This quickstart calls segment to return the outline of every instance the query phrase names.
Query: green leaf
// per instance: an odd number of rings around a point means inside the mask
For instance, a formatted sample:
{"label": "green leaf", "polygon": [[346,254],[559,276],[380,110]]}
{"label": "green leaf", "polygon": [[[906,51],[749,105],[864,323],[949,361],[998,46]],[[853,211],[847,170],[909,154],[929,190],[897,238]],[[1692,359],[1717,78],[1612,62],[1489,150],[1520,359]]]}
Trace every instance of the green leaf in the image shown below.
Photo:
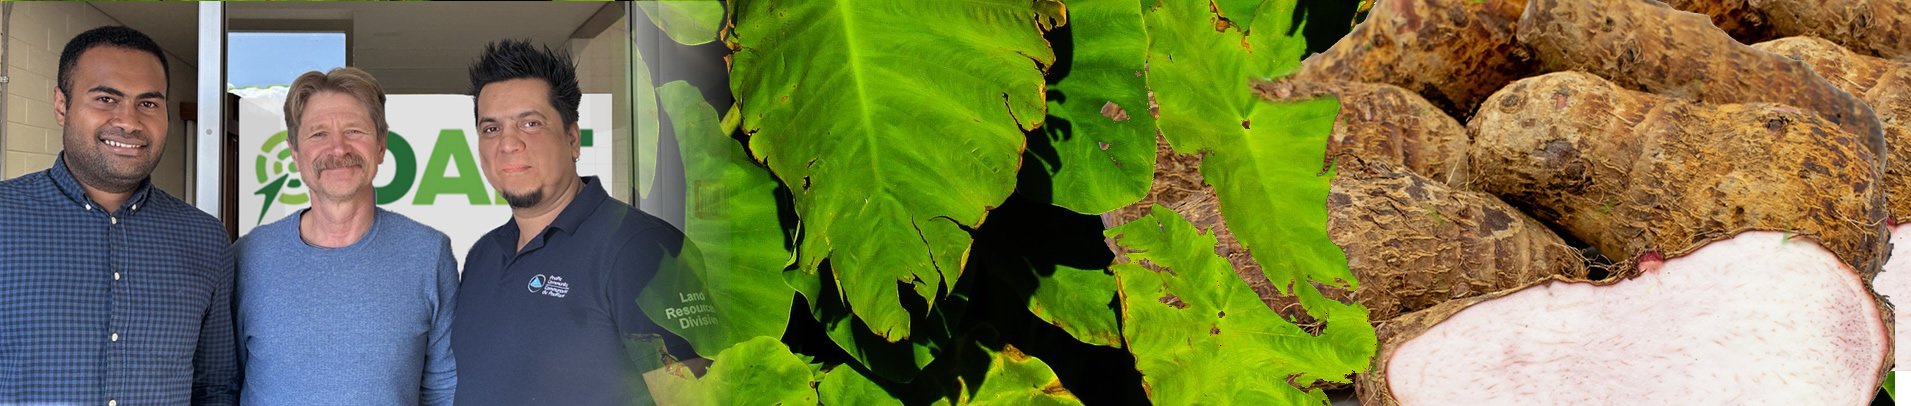
{"label": "green leaf", "polygon": [[633,183],[637,189],[640,198],[648,198],[654,186],[657,176],[660,123],[657,97],[648,66],[641,53],[637,47],[630,47],[633,73],[632,87],[634,91],[633,95],[637,112],[634,135],[636,156],[632,159],[633,171],[635,175]]}
{"label": "green leaf", "polygon": [[[1331,172],[1319,177],[1327,137],[1340,106],[1332,99],[1275,104],[1258,99],[1250,93],[1250,81],[1286,75],[1297,68],[1306,43],[1302,38],[1290,37],[1294,0],[1264,0],[1247,30],[1215,30],[1212,13],[1196,4],[1174,1],[1149,11],[1149,29],[1152,36],[1150,84],[1156,87],[1162,133],[1179,153],[1206,152],[1201,169],[1205,182],[1213,186],[1221,204],[1223,217],[1274,285],[1299,298],[1305,311],[1318,320],[1367,316],[1347,305],[1324,299],[1312,283],[1338,286],[1351,291],[1358,283],[1347,269],[1345,254],[1325,236],[1325,202]],[[1345,332],[1371,339],[1372,329]]]}
{"label": "green leaf", "polygon": [[980,340],[966,341],[967,346],[961,357],[939,360],[935,376],[905,384],[871,380],[860,371],[848,365],[839,366],[826,374],[817,389],[823,405],[893,405],[927,403],[958,405],[1082,405],[1081,401],[1064,387],[1048,364],[1005,343],[987,344]]}
{"label": "green leaf", "polygon": [[1119,326],[1116,313],[1110,311],[1109,304],[1115,297],[1116,286],[1114,277],[1103,269],[1085,269],[1058,264],[1050,275],[1038,275],[1041,279],[1029,301],[1029,309],[1037,317],[1061,328],[1077,339],[1088,344],[1120,348]]}
{"label": "green leaf", "polygon": [[1176,213],[1155,204],[1151,214],[1105,232],[1123,246],[1138,253],[1128,254],[1130,261],[1112,267],[1119,282],[1124,323],[1123,333],[1155,404],[1279,404],[1324,403],[1326,399],[1321,389],[1301,390],[1294,385],[1310,386],[1316,379],[1346,383],[1346,376],[1365,368],[1377,344],[1365,319],[1365,309],[1355,304],[1359,314],[1332,313],[1326,320],[1325,333],[1317,337],[1286,321],[1265,306],[1255,292],[1235,276],[1227,259],[1215,254],[1216,237],[1200,231]]}
{"label": "green leaf", "polygon": [[926,311],[926,315],[917,320],[915,334],[901,342],[892,342],[872,332],[868,325],[848,311],[835,284],[820,282],[834,279],[829,267],[824,266],[820,275],[793,271],[785,271],[785,280],[807,299],[811,316],[824,327],[826,335],[858,363],[882,379],[899,382],[910,382],[947,347],[952,339],[950,326],[960,319],[967,306],[965,295],[952,295],[944,299],[940,305]]}
{"label": "green leaf", "polygon": [[1894,401],[1896,400],[1894,387],[1895,385],[1895,371],[1888,373],[1883,385],[1883,388],[1889,397]]}
{"label": "green leaf", "polygon": [[821,381],[817,391],[822,405],[900,406],[904,404],[901,400],[889,394],[879,385],[848,365],[843,365],[830,370]]}
{"label": "green leaf", "polygon": [[1147,79],[1142,75],[1147,56],[1147,36],[1142,20],[1140,0],[1075,0],[1068,3],[1070,17],[1075,21],[1064,29],[1072,40],[1073,54],[1069,56],[1068,71],[1050,87],[1049,122],[1035,134],[1048,144],[1046,150],[1033,146],[1038,161],[1051,179],[1052,203],[1085,214],[1101,214],[1136,202],[1146,195],[1153,177],[1155,153],[1155,121],[1148,111]]}
{"label": "green leaf", "polygon": [[715,41],[724,21],[724,5],[718,1],[710,0],[677,0],[655,1],[637,1],[637,5],[654,24],[673,40],[684,45],[699,45]]}
{"label": "green leaf", "polygon": [[[1214,187],[1221,204],[1223,217],[1243,246],[1247,248],[1266,276],[1285,293],[1294,294],[1298,290],[1312,293],[1300,295],[1302,306],[1318,319],[1325,313],[1352,312],[1349,306],[1322,298],[1312,283],[1331,285],[1352,291],[1357,282],[1348,269],[1345,253],[1326,236],[1326,198],[1334,171],[1321,175],[1321,157],[1325,156],[1325,141],[1340,106],[1331,98],[1291,103],[1258,102],[1252,120],[1265,123],[1228,148],[1210,151],[1200,167],[1204,178]],[[1370,327],[1365,334],[1373,334]]]}
{"label": "green leaf", "polygon": [[[1081,401],[1061,385],[1060,380],[1046,363],[1041,360],[1023,353],[1011,345],[1003,344],[998,351],[978,343],[977,347],[990,357],[988,369],[979,386],[974,392],[965,394],[963,404],[978,405],[1082,405]],[[975,384],[965,381],[963,389]]]}
{"label": "green leaf", "polygon": [[[1044,116],[1042,69],[1055,59],[1039,31],[1037,6],[1029,0],[985,0],[964,2],[860,0],[785,2],[753,0],[733,2],[731,89],[739,98],[743,132],[751,133],[750,148],[792,191],[803,234],[798,250],[798,271],[812,275],[828,259],[839,284],[850,309],[880,336],[894,343],[911,337],[910,314],[898,303],[910,300],[927,307],[958,279],[972,241],[966,229],[978,226],[987,210],[1003,201],[1013,189],[1026,129],[1037,127]],[[917,298],[902,298],[905,289]]]}
{"label": "green leaf", "polygon": [[726,327],[718,331],[725,336],[711,340],[713,347],[697,346],[698,352],[713,353],[738,342],[759,336],[781,336],[787,327],[790,307],[795,291],[783,279],[783,271],[793,255],[785,246],[777,210],[776,181],[765,168],[756,165],[738,142],[720,132],[717,114],[694,86],[682,81],[674,81],[656,89],[671,120],[686,170],[685,234],[702,252],[704,270],[699,279],[710,286],[721,287],[707,290]]}
{"label": "green leaf", "polygon": [[1121,344],[1117,309],[1114,304],[1116,286],[1113,276],[1105,270],[1114,258],[1100,232],[1104,229],[1099,216],[1081,214],[1057,206],[1041,204],[1017,195],[990,213],[991,221],[978,230],[975,251],[986,269],[982,281],[1007,311],[1024,309],[1041,320],[1062,330],[1077,340],[1087,344],[1118,348]]}
{"label": "green leaf", "polygon": [[661,405],[815,405],[819,401],[813,385],[820,377],[815,374],[815,369],[807,361],[793,353],[775,337],[758,337],[718,353],[704,376],[699,378],[679,363],[645,376],[652,397]]}
{"label": "green leaf", "polygon": [[1269,0],[1260,3],[1258,11],[1261,15],[1248,30],[1231,29],[1217,32],[1214,15],[1207,2],[1167,1],[1146,11],[1145,19],[1150,40],[1148,81],[1159,105],[1159,129],[1178,153],[1191,154],[1204,149],[1226,150],[1248,136],[1253,111],[1258,104],[1251,90],[1251,80],[1282,76],[1297,69],[1306,45],[1302,38],[1284,36],[1289,32],[1295,0]]}

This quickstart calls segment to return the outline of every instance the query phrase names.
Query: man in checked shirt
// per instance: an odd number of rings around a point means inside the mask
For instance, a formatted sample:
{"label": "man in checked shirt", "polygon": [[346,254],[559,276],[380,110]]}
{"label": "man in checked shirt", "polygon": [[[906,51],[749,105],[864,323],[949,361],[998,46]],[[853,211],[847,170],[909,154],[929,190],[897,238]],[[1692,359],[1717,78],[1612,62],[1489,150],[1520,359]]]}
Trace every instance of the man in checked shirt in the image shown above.
{"label": "man in checked shirt", "polygon": [[153,186],[148,178],[161,156],[168,132],[168,68],[160,48],[146,35],[126,27],[112,26],[85,31],[69,41],[61,54],[53,99],[55,120],[63,127],[63,150],[50,169],[0,182],[0,404],[84,404],[109,406],[159,404],[234,404],[237,368],[232,315],[234,263],[221,222]]}

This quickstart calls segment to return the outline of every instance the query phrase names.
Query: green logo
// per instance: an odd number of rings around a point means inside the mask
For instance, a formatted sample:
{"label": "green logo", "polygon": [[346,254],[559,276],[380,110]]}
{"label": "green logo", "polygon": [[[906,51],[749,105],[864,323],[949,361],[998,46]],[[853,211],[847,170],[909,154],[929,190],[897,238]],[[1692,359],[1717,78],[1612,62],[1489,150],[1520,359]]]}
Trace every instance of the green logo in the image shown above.
{"label": "green logo", "polygon": [[[426,157],[422,174],[418,165],[419,158],[408,140],[396,132],[388,132],[386,146],[393,165],[393,176],[387,185],[375,186],[376,204],[383,205],[394,203],[411,193],[413,205],[434,205],[440,195],[462,195],[469,204],[475,206],[508,204],[499,195],[488,192],[469,140],[461,129],[442,129],[433,142],[430,156]],[[280,131],[267,139],[255,159],[255,174],[262,187],[253,193],[264,200],[255,224],[261,223],[275,204],[300,205],[311,201],[308,192],[297,175],[299,170],[294,162],[285,131]],[[594,139],[592,129],[581,129],[580,134],[582,147],[593,147]],[[454,168],[458,176],[445,176]]]}
{"label": "green logo", "polygon": [[[255,224],[262,223],[264,217],[275,203],[294,205],[308,203],[310,198],[300,179],[295,176],[298,172],[290,150],[286,131],[280,131],[266,140],[261,147],[261,154],[255,158],[255,171],[258,181],[264,186],[252,194],[263,196],[261,212]],[[394,132],[387,132],[387,151],[393,158],[395,173],[389,185],[375,187],[376,203],[382,205],[397,201],[410,191],[417,170],[415,153],[406,139]]]}

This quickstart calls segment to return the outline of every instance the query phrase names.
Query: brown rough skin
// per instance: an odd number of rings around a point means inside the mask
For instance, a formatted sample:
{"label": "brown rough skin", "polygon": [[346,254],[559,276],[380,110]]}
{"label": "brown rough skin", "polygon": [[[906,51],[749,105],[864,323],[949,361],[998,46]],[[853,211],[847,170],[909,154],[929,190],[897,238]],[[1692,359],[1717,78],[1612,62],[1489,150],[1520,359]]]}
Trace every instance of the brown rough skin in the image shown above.
{"label": "brown rough skin", "polygon": [[1338,175],[1329,188],[1327,230],[1331,240],[1345,252],[1351,273],[1361,282],[1351,297],[1371,310],[1370,319],[1378,324],[1402,313],[1425,309],[1444,302],[1519,287],[1556,276],[1586,278],[1586,259],[1543,225],[1496,198],[1482,193],[1456,190],[1382,162],[1343,158]]}
{"label": "brown rough skin", "polygon": [[1306,81],[1332,80],[1392,84],[1418,93],[1454,117],[1463,120],[1470,116],[1480,101],[1505,84],[1529,74],[1533,67],[1528,53],[1517,44],[1514,27],[1528,0],[1383,0],[1376,3],[1368,17],[1326,51],[1308,58],[1293,78]]}
{"label": "brown rough skin", "polygon": [[1776,103],[1814,112],[1848,132],[1864,138],[1875,157],[1885,152],[1881,126],[1877,115],[1859,99],[1831,85],[1802,62],[1741,44],[1714,26],[1706,16],[1675,10],[1660,2],[1644,0],[1589,1],[1579,0],[1532,0],[1518,25],[1518,40],[1531,48],[1545,72],[1584,71],[1609,79],[1621,87],[1715,104]]}
{"label": "brown rough skin", "polygon": [[1329,158],[1345,153],[1397,163],[1409,171],[1446,184],[1465,184],[1465,152],[1470,142],[1464,126],[1418,95],[1393,85],[1338,81],[1281,80],[1277,82],[1261,82],[1254,85],[1255,93],[1265,99],[1279,101],[1307,99],[1329,95],[1337,96],[1341,106],[1329,138],[1327,153]]}
{"label": "brown rough skin", "polygon": [[1884,183],[1887,194],[1887,211],[1901,224],[1911,218],[1911,184],[1911,63],[1862,55],[1826,40],[1812,37],[1792,37],[1755,44],[1754,48],[1783,55],[1806,63],[1834,86],[1858,97],[1877,113],[1883,126],[1885,143],[1888,147]]}
{"label": "brown rough skin", "polygon": [[[1450,300],[1517,287],[1557,275],[1584,279],[1587,270],[1584,258],[1546,227],[1491,195],[1454,189],[1391,164],[1385,159],[1364,160],[1350,155],[1341,155],[1338,175],[1331,183],[1327,204],[1329,238],[1345,251],[1350,269],[1361,285],[1351,293],[1332,285],[1314,284],[1329,299],[1358,302],[1370,308],[1370,320],[1377,322]],[[1303,327],[1318,327],[1293,298],[1276,289],[1226,226],[1216,193],[1204,186],[1176,202],[1162,202],[1163,206],[1185,215],[1198,228],[1212,231],[1219,241],[1215,248],[1273,311]],[[1130,206],[1111,213],[1111,221],[1118,225],[1146,214],[1146,208]],[[1188,174],[1198,178],[1191,165]]]}
{"label": "brown rough skin", "polygon": [[1783,37],[1811,36],[1824,38],[1864,55],[1911,62],[1911,28],[1911,2],[1904,0],[1667,0],[1670,6],[1677,9],[1709,16],[1715,25],[1742,43],[1750,44]]}
{"label": "brown rough skin", "polygon": [[1614,274],[1630,278],[1641,261],[1682,256],[1710,242],[1748,230],[1788,231],[1813,236],[1868,281],[1880,270],[1887,252],[1882,174],[1861,137],[1850,135],[1810,112],[1774,104],[1713,105],[1628,90],[1587,73],[1562,72],[1521,80],[1491,97],[1468,129],[1474,133],[1474,149],[1469,153],[1476,187],[1501,197],[1595,247],[1620,264]]}

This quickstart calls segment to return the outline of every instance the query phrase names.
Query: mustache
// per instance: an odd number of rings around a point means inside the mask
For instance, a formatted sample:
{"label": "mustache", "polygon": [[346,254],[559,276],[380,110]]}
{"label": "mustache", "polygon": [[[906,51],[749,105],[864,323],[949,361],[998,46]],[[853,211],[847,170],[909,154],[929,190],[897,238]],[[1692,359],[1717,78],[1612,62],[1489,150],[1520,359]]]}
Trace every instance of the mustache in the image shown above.
{"label": "mustache", "polygon": [[355,153],[348,152],[343,154],[319,159],[314,161],[312,171],[322,171],[330,169],[354,167],[362,167],[366,162],[365,158]]}

